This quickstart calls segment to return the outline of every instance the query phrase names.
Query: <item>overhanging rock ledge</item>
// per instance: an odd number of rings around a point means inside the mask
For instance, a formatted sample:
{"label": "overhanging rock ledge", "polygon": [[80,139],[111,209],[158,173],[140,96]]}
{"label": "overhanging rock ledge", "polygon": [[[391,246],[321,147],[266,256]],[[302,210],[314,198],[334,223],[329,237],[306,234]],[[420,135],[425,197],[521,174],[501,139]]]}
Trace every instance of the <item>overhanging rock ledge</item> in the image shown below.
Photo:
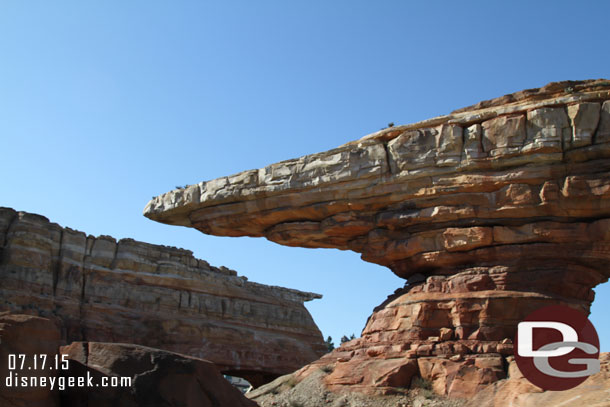
{"label": "overhanging rock ledge", "polygon": [[565,304],[588,313],[594,294],[592,288],[610,278],[610,81],[602,80],[560,82],[506,96],[419,123],[385,129],[335,149],[290,160],[168,192],[148,202],[143,214],[159,222],[192,227],[212,235],[262,237],[287,246],[336,248],[361,253],[363,260],[386,266],[408,283],[374,311],[360,337],[317,362],[335,366],[325,381],[330,388],[350,387],[369,391],[406,386],[415,373],[433,382],[436,392],[468,398],[488,384],[505,377],[516,325],[526,314],[544,305]]}

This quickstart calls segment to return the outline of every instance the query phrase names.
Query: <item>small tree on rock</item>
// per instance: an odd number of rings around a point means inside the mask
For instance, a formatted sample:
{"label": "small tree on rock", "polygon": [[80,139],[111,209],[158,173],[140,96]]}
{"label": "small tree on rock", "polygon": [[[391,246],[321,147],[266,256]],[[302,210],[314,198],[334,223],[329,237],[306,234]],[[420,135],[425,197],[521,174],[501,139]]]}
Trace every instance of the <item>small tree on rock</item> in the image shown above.
{"label": "small tree on rock", "polygon": [[345,336],[347,335],[342,336],[341,340],[341,344],[342,344],[351,340],[355,339],[355,335],[353,334],[352,333],[350,337]]}
{"label": "small tree on rock", "polygon": [[325,344],[327,348],[328,352],[330,352],[335,349],[335,346],[332,340],[332,337],[330,336],[328,336],[325,342]]}

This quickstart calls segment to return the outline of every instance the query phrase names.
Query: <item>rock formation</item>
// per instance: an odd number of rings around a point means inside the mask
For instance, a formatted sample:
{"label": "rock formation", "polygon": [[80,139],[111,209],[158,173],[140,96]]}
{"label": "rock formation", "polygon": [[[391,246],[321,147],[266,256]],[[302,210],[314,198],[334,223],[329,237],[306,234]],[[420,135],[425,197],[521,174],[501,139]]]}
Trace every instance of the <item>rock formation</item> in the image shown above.
{"label": "rock formation", "polygon": [[57,320],[62,329],[62,339],[67,343],[74,341],[120,342],[144,345],[176,352],[212,361],[224,372],[245,378],[258,385],[303,366],[319,357],[325,350],[321,334],[302,302],[321,297],[316,294],[253,283],[229,269],[212,267],[206,261],[195,259],[190,251],[144,243],[128,239],[118,241],[108,236],[94,237],[50,222],[41,216],[0,207],[0,310],[37,315]]}
{"label": "rock formation", "polygon": [[[251,407],[257,404],[247,399],[222,376],[215,365],[211,362],[174,353],[136,345],[90,342],[75,342],[67,346],[60,347],[60,329],[52,320],[35,316],[4,313],[0,315],[0,406],[5,407],[115,407],[157,406],[162,407]],[[15,362],[9,362],[9,355],[15,356]]]}
{"label": "rock formation", "polygon": [[512,94],[419,123],[388,128],[341,147],[171,191],[150,201],[144,211],[145,216],[160,222],[191,227],[212,235],[262,237],[287,246],[336,248],[361,253],[363,260],[384,265],[408,282],[375,310],[359,338],[348,343],[298,373],[299,380],[323,366],[332,371],[324,380],[330,389],[360,389],[366,392],[385,392],[408,386],[414,374],[432,382],[435,392],[464,398],[505,377],[517,322],[542,305],[564,304],[588,313],[594,295],[592,288],[610,278],[610,81],[555,82],[542,88]]}
{"label": "rock formation", "polygon": [[61,393],[61,407],[112,407],[116,406],[135,407],[139,406],[184,407],[257,407],[256,403],[247,399],[221,375],[214,364],[207,361],[160,350],[136,345],[87,342],[75,342],[70,345],[61,348],[61,354],[67,356],[69,369],[60,372],[65,377],[85,377],[89,374],[92,384],[101,384],[103,379],[110,381],[113,377],[117,384],[123,378],[130,378],[130,386],[68,388]]}
{"label": "rock formation", "polygon": [[50,361],[57,354],[61,341],[59,327],[52,321],[48,319],[29,315],[14,315],[3,312],[0,316],[0,406],[7,407],[54,407],[59,405],[59,393],[57,388],[52,389],[48,386],[44,387],[27,387],[17,386],[20,373],[27,372],[28,377],[36,377],[36,381],[43,377],[48,377],[47,371],[40,369],[15,369],[20,365],[21,359],[16,359],[15,366],[9,365],[9,355],[26,355],[27,362],[32,362],[35,356],[40,364],[40,358],[46,357]]}
{"label": "rock formation", "polygon": [[608,394],[610,389],[610,353],[600,353],[600,372],[592,375],[581,385],[565,391],[544,391],[532,384],[522,375],[512,357],[507,358],[509,378],[497,381],[468,399],[452,398],[432,393],[427,382],[417,378],[407,392],[397,388],[390,394],[364,394],[360,392],[331,392],[325,383],[333,370],[333,365],[326,365],[307,374],[304,378],[300,377],[301,371],[280,377],[272,382],[248,393],[247,396],[256,402],[261,407],[287,406],[316,407],[328,405],[335,407],[396,407],[535,407],[546,406],[577,407],[606,407],[610,405]]}
{"label": "rock formation", "polygon": [[509,378],[495,383],[489,386],[479,393],[468,402],[465,407],[478,407],[482,406],[493,407],[506,407],[510,406],[529,407],[550,406],[573,407],[605,407],[610,405],[610,353],[600,353],[600,372],[590,376],[585,382],[574,388],[563,391],[543,391],[524,378],[513,360],[509,364]]}

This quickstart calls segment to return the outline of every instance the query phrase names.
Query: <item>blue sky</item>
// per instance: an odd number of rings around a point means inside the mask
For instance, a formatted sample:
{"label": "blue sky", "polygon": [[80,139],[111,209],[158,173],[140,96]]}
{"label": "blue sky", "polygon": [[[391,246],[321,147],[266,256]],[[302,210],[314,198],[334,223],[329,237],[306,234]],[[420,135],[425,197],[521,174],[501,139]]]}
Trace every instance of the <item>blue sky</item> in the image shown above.
{"label": "blue sky", "polygon": [[[503,2],[309,1],[218,1],[88,1],[4,1],[0,6],[0,152],[0,205],[42,214],[55,222],[96,235],[103,234],[186,248],[215,265],[226,265],[255,281],[322,293],[325,297],[307,305],[325,336],[358,335],[373,308],[404,283],[387,269],[361,261],[356,253],[322,249],[311,250],[278,246],[263,239],[210,237],[193,230],[155,223],[140,215],[149,198],[177,187],[336,147],[386,126],[390,122],[404,124],[426,119],[486,99],[560,80],[610,77],[607,30],[610,2],[524,1]],[[599,287],[591,318],[599,333],[603,350],[610,351],[610,334],[607,311],[610,307],[610,283]]]}

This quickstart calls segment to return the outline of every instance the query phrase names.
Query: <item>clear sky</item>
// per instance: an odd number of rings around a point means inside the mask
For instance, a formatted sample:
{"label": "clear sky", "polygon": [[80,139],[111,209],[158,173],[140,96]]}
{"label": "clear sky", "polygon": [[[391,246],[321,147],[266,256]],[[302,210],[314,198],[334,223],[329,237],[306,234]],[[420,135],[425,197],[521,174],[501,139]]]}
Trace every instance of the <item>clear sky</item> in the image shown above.
{"label": "clear sky", "polygon": [[[608,27],[610,1],[541,1],[481,2],[333,1],[4,1],[0,6],[0,205],[42,214],[57,223],[95,235],[103,234],[186,248],[215,265],[233,268],[253,281],[321,293],[325,297],[307,305],[325,336],[359,335],[373,308],[404,283],[387,269],[361,261],[356,253],[322,249],[313,250],[283,247],[262,239],[210,237],[191,229],[159,224],[141,216],[148,199],[174,188],[333,148],[384,127],[390,122],[403,124],[424,120],[489,98],[566,79],[610,78]],[[592,314],[604,351],[610,351],[610,283],[598,287]]]}

